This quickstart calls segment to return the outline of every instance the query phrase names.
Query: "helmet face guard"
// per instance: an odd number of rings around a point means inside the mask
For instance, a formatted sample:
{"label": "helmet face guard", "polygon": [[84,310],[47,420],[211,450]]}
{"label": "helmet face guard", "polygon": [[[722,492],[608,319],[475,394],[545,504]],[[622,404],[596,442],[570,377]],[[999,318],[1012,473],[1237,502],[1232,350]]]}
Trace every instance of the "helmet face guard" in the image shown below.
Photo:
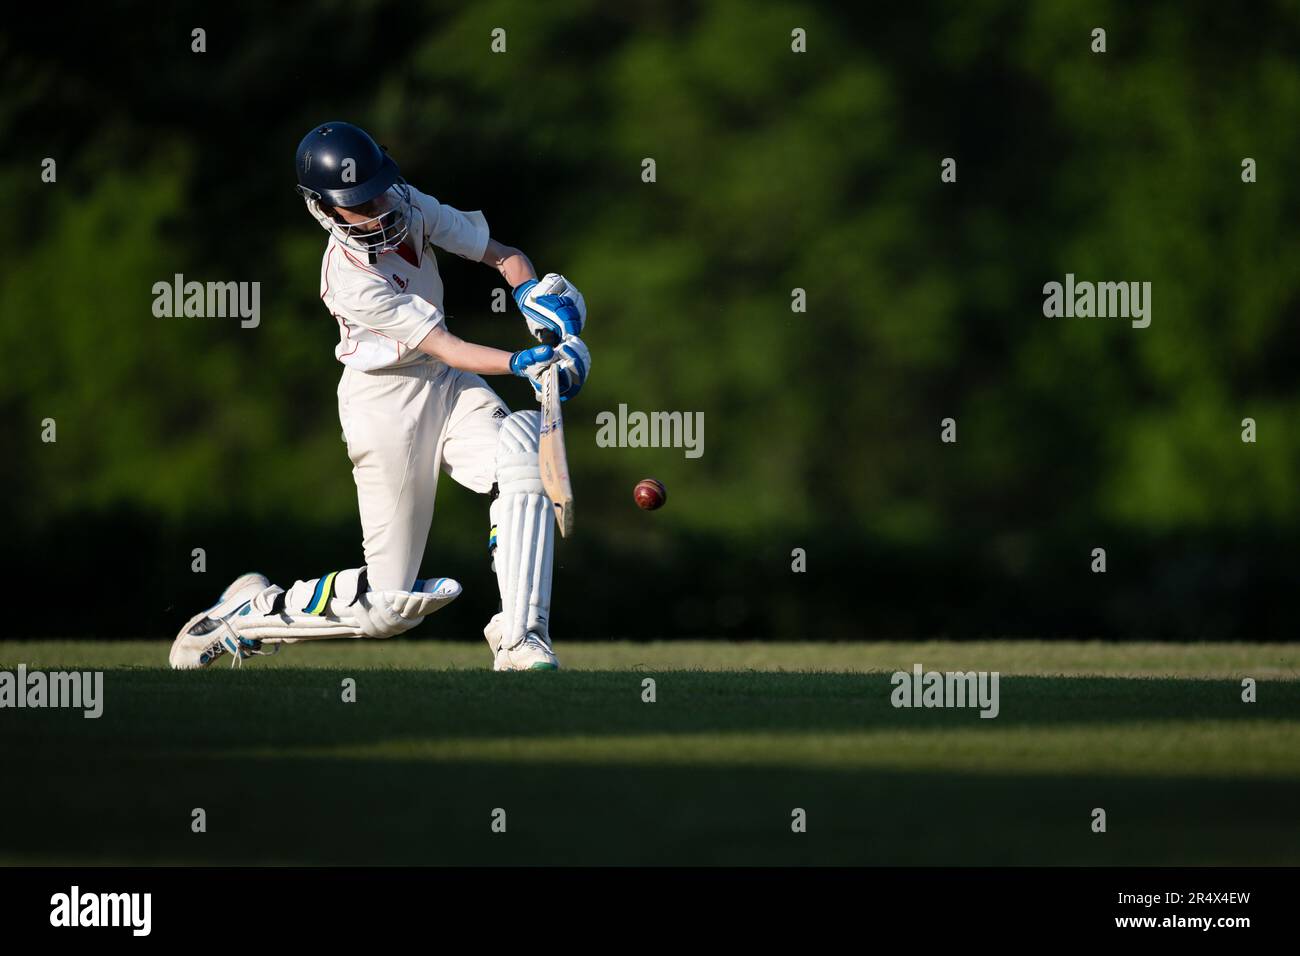
{"label": "helmet face guard", "polygon": [[377,196],[357,205],[341,207],[369,217],[362,221],[348,222],[339,217],[332,206],[300,186],[300,191],[312,216],[344,246],[355,251],[371,255],[380,255],[396,249],[409,233],[411,217],[412,201],[409,186],[399,178],[395,183]]}
{"label": "helmet face guard", "polygon": [[[312,216],[343,245],[358,252],[376,255],[396,249],[408,233],[412,209],[411,193],[392,158],[363,130],[349,123],[332,122],[313,129],[299,144],[297,155],[298,192],[302,195]],[[347,222],[336,213],[339,208],[352,210],[366,217],[365,221]]]}

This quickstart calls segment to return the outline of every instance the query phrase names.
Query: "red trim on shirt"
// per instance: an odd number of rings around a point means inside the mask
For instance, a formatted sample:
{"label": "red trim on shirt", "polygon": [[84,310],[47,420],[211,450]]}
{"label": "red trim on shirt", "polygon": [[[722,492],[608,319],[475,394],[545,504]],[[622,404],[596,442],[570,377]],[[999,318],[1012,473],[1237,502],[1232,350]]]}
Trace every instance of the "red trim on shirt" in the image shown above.
{"label": "red trim on shirt", "polygon": [[[348,342],[352,342],[350,335],[350,329],[345,319],[337,314],[331,313],[336,320],[338,320],[344,331],[345,339]],[[360,342],[354,342],[350,350],[342,353],[338,356],[340,361],[345,357],[351,355],[356,352],[359,347]]]}
{"label": "red trim on shirt", "polygon": [[404,241],[397,247],[396,251],[403,259],[415,268],[419,268],[420,264],[415,254]]}
{"label": "red trim on shirt", "polygon": [[331,265],[332,255],[335,248],[335,244],[331,243],[328,250],[325,265],[325,288],[321,295],[322,300],[324,300],[329,291],[330,282],[329,271]]}

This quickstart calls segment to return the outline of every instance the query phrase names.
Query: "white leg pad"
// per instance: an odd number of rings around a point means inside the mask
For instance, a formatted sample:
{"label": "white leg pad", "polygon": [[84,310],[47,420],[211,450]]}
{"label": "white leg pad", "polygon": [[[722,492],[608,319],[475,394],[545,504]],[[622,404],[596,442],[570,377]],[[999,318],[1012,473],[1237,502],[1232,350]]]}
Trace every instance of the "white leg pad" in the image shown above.
{"label": "white leg pad", "polygon": [[362,569],[350,569],[307,581],[299,581],[287,591],[274,585],[256,595],[241,612],[229,618],[228,622],[242,638],[272,643],[294,643],[298,641],[349,637],[386,638],[398,635],[418,625],[424,618],[458,597],[462,589],[456,581],[446,578],[417,582],[418,591],[377,591],[365,589]]}
{"label": "white leg pad", "polygon": [[502,424],[496,456],[498,496],[491,506],[491,519],[498,532],[495,565],[502,602],[500,646],[509,649],[520,643],[531,630],[549,643],[549,625],[555,526],[552,505],[542,486],[538,458],[540,416],[536,410],[512,413]]}

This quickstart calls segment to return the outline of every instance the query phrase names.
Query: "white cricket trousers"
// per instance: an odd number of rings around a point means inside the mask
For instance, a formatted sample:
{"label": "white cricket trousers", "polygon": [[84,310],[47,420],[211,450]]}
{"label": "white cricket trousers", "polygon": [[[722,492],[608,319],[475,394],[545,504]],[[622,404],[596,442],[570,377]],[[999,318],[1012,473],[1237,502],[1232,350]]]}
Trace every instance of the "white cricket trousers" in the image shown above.
{"label": "white cricket trousers", "polygon": [[461,485],[480,493],[488,493],[495,481],[498,432],[510,410],[480,376],[433,362],[371,372],[345,368],[338,387],[339,415],[356,483],[369,587],[376,590],[411,590],[420,576],[420,566],[431,526],[439,471],[443,470]]}

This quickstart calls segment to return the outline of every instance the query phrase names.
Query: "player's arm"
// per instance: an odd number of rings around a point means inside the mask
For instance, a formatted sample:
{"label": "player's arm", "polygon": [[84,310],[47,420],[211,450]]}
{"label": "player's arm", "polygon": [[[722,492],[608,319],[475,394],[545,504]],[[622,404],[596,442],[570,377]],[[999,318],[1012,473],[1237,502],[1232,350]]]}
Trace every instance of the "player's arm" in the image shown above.
{"label": "player's arm", "polygon": [[514,289],[526,282],[538,279],[532,263],[522,251],[514,247],[506,245],[489,238],[486,249],[481,261],[497,270],[510,287]]}
{"label": "player's arm", "polygon": [[567,356],[548,345],[541,345],[513,353],[492,347],[467,342],[449,331],[441,324],[432,329],[418,345],[418,350],[430,355],[451,367],[483,375],[501,375],[512,374],[531,379],[537,388],[541,373],[547,366],[559,361],[563,368],[567,363]]}
{"label": "player's arm", "polygon": [[585,323],[586,307],[581,293],[563,276],[552,273],[539,281],[534,266],[522,251],[489,238],[481,261],[495,268],[511,288],[516,302],[527,321],[532,334],[541,340],[555,341],[567,335],[579,335]]}
{"label": "player's arm", "polygon": [[449,331],[442,324],[433,328],[416,348],[454,368],[485,375],[495,375],[514,374],[511,365],[512,353],[492,347],[467,342]]}
{"label": "player's arm", "polygon": [[591,360],[585,344],[575,336],[566,337],[557,348],[544,344],[513,353],[487,346],[467,342],[450,332],[440,324],[429,332],[416,348],[454,368],[485,375],[499,375],[512,374],[529,379],[536,391],[540,392],[542,371],[556,363],[560,373],[560,396],[563,401],[577,394],[586,380]]}

